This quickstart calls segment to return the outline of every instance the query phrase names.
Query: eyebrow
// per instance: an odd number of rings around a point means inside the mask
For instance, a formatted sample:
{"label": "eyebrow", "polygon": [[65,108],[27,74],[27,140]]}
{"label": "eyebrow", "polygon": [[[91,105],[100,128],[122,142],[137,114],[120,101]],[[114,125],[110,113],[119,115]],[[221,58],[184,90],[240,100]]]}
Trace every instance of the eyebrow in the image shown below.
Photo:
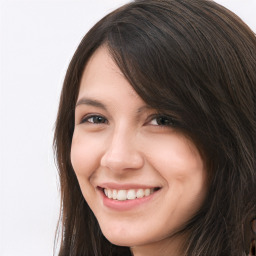
{"label": "eyebrow", "polygon": [[143,105],[145,106],[140,107],[137,111],[138,114],[142,113],[143,111],[152,110],[153,108],[147,105]]}
{"label": "eyebrow", "polygon": [[83,104],[93,106],[99,108],[103,108],[101,109],[107,110],[106,106],[102,103],[96,100],[87,98],[82,98],[76,103],[76,107]]}
{"label": "eyebrow", "polygon": [[[80,105],[84,105],[82,104],[92,106],[106,110],[107,110],[107,107],[102,103],[94,99],[86,98],[82,98],[77,102],[75,107],[79,106]],[[152,110],[152,107],[148,106],[149,105],[145,105],[143,106],[138,109],[137,110],[137,114],[141,114],[144,111],[148,110]]]}

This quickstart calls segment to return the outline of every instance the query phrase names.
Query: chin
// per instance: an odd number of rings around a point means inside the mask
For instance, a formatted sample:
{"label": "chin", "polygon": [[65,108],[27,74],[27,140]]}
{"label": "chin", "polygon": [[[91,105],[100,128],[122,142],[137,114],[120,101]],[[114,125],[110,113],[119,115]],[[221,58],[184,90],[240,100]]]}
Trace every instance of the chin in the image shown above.
{"label": "chin", "polygon": [[130,247],[134,246],[134,244],[128,241],[126,240],[128,239],[124,239],[114,238],[108,239],[108,237],[105,238],[111,243],[118,246]]}
{"label": "chin", "polygon": [[[103,229],[103,234],[108,241],[115,245],[119,246],[123,246],[130,247],[135,246],[142,243],[144,239],[141,239],[141,234],[140,236],[130,233],[132,234],[128,234],[126,230],[115,232],[111,230],[109,230],[106,232],[105,233]],[[144,233],[144,237],[145,239],[145,235]]]}
{"label": "chin", "polygon": [[138,228],[137,230],[118,229],[120,230],[116,231],[109,229],[107,231],[105,230],[102,231],[106,239],[111,243],[118,246],[132,247],[144,245],[154,243],[157,241],[164,239],[166,237],[162,237],[156,234],[155,236],[147,236],[153,232],[138,232]]}
{"label": "chin", "polygon": [[122,235],[117,236],[112,234],[106,234],[106,236],[103,232],[103,234],[108,241],[113,244],[118,246],[122,246],[129,247],[133,246],[135,242],[133,237],[133,239],[132,239],[124,235],[120,236]]}

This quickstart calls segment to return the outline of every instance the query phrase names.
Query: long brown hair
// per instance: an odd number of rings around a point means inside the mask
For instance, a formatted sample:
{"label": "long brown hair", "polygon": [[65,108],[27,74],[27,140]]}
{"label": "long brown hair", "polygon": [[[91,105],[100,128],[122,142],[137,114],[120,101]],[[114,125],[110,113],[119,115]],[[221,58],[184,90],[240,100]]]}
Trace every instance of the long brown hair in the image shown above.
{"label": "long brown hair", "polygon": [[67,71],[61,95],[55,133],[54,143],[59,172],[61,189],[61,212],[59,226],[61,234],[61,242],[59,256],[130,255],[130,249],[113,245],[104,238],[95,217],[83,197],[76,177],[70,161],[71,142],[74,129],[74,111],[79,89],[81,77],[87,61],[99,46],[106,45],[112,57],[131,85],[145,102],[152,107],[166,112],[170,111],[178,116],[180,121],[178,128],[196,144],[207,165],[209,184],[207,197],[200,210],[179,231],[189,233],[189,238],[184,244],[185,255],[194,256],[215,256],[226,255],[239,256],[243,255],[246,242],[243,237],[245,220],[256,213],[256,67],[256,38],[254,33],[233,13],[212,1],[202,0],[139,0],[128,4],[111,13],[98,22],[85,36],[78,47],[71,61]]}

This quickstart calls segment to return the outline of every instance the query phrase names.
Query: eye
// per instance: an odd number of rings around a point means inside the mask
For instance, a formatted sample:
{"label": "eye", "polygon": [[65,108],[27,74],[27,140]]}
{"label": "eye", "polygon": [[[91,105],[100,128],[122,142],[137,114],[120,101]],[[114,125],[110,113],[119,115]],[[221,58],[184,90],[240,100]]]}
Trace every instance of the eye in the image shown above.
{"label": "eye", "polygon": [[156,115],[152,117],[150,122],[147,124],[158,126],[174,126],[175,124],[174,119],[172,117],[163,115]]}
{"label": "eye", "polygon": [[82,119],[81,123],[85,123],[100,124],[104,124],[108,122],[106,118],[102,116],[98,115],[88,115],[90,116],[86,116]]}

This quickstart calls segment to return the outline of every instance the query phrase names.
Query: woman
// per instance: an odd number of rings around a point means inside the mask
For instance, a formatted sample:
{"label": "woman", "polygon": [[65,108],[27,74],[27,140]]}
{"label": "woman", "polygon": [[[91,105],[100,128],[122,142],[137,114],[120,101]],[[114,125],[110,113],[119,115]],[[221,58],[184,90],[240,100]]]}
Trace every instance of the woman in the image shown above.
{"label": "woman", "polygon": [[252,31],[235,15],[223,7],[211,1],[201,0],[139,0],[123,6],[105,17],[94,26],[82,40],[70,63],[63,86],[55,132],[55,146],[60,178],[62,208],[60,221],[62,237],[59,255],[190,255],[196,256],[253,255],[255,235],[251,226],[256,213],[256,175],[255,170],[256,102],[256,38]]}

